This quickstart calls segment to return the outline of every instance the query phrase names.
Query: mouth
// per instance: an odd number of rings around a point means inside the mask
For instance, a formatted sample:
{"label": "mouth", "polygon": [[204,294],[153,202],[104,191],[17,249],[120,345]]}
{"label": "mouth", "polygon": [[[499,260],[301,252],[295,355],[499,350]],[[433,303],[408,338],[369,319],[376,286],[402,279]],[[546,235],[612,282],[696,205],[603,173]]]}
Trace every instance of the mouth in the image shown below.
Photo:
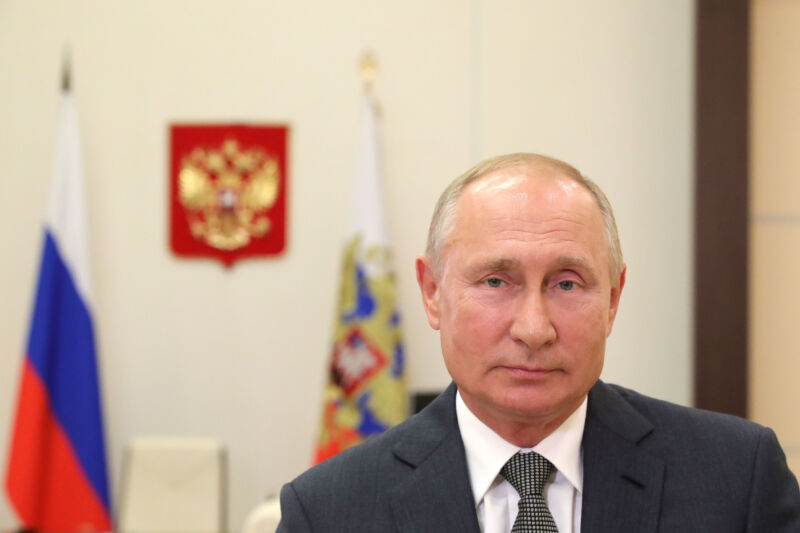
{"label": "mouth", "polygon": [[531,367],[527,366],[501,366],[500,368],[502,369],[513,377],[518,379],[529,380],[536,380],[545,378],[556,371],[536,366]]}

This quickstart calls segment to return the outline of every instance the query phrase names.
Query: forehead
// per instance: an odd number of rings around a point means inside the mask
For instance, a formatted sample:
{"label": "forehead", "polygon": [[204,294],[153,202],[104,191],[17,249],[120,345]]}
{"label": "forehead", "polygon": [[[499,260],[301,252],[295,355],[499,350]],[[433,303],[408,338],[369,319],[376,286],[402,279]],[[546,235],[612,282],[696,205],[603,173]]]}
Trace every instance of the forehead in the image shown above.
{"label": "forehead", "polygon": [[578,181],[553,169],[543,168],[513,167],[492,172],[468,185],[464,190],[456,206],[457,224],[470,216],[494,217],[503,214],[522,216],[530,222],[550,220],[554,217],[563,216],[576,220],[582,218],[585,224],[602,224],[602,216],[592,194]]}
{"label": "forehead", "polygon": [[607,255],[603,219],[594,197],[584,186],[570,177],[554,171],[523,168],[511,168],[493,172],[477,180],[466,187],[456,206],[450,244],[470,245],[491,247],[496,244],[522,242],[532,245],[537,249],[545,245],[565,245],[569,243],[579,245],[592,255]]}

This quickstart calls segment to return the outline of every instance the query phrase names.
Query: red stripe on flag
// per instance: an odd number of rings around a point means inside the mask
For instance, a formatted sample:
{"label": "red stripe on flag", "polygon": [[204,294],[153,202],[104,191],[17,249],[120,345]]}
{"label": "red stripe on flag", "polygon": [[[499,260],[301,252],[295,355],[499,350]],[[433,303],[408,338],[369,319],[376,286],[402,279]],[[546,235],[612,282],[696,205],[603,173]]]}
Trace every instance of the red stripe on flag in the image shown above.
{"label": "red stripe on flag", "polygon": [[109,515],[82,470],[72,446],[50,408],[47,392],[39,376],[26,357],[24,365],[17,413],[11,445],[11,452],[6,481],[7,492],[10,500],[26,528],[50,531],[111,531],[111,523]]}

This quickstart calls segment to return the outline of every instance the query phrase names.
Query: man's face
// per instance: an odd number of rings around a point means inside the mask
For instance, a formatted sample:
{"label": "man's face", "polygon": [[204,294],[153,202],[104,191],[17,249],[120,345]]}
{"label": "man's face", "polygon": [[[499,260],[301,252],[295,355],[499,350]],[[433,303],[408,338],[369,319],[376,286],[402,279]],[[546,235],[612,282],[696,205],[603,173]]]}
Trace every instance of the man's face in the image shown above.
{"label": "man's face", "polygon": [[609,253],[601,214],[590,192],[569,178],[520,168],[497,171],[467,186],[455,208],[453,230],[444,247],[438,273],[425,256],[418,259],[417,272],[430,325],[439,330],[445,364],[471,411],[496,431],[506,425],[542,425],[551,431],[573,412],[599,377],[603,365],[606,337],[610,333],[625,275],[611,283]]}

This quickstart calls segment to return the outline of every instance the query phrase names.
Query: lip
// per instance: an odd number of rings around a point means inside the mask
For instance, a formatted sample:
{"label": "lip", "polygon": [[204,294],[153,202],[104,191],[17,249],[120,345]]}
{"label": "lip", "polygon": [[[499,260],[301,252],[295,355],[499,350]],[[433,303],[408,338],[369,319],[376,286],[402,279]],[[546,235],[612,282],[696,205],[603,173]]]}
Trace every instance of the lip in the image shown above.
{"label": "lip", "polygon": [[555,371],[539,367],[513,366],[502,366],[501,368],[503,369],[514,377],[521,379],[541,379],[549,375]]}

